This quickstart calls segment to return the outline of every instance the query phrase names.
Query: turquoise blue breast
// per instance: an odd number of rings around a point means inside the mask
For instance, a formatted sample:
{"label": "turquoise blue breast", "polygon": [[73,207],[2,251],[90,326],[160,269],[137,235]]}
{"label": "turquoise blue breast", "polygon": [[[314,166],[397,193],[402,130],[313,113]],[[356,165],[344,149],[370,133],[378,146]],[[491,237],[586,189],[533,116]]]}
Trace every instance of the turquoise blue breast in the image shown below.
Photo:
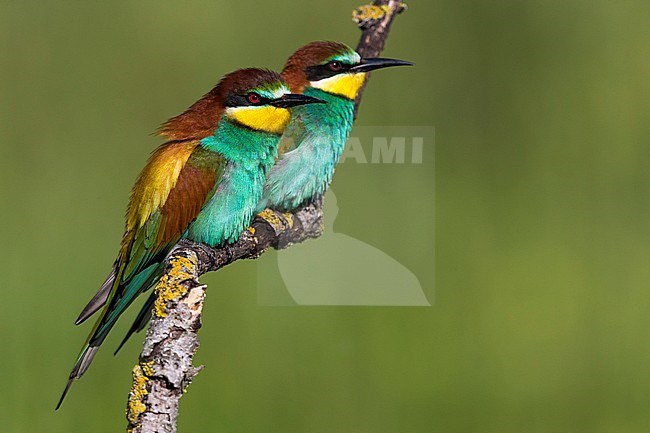
{"label": "turquoise blue breast", "polygon": [[223,174],[216,184],[213,194],[204,205],[198,216],[188,227],[185,238],[212,246],[235,242],[241,233],[250,223],[262,194],[263,185],[268,169],[272,166],[277,154],[278,136],[243,128],[226,121],[222,121],[213,136],[203,139],[200,144],[205,148],[223,155],[227,161]]}
{"label": "turquoise blue breast", "polygon": [[291,139],[298,144],[296,148],[282,155],[269,172],[264,188],[263,197],[258,206],[258,210],[270,207],[282,210],[293,210],[308,199],[323,194],[331,181],[336,164],[343,150],[353,122],[353,101],[314,88],[308,87],[303,93],[323,100],[328,104],[308,104],[293,109],[290,123],[282,139]]}

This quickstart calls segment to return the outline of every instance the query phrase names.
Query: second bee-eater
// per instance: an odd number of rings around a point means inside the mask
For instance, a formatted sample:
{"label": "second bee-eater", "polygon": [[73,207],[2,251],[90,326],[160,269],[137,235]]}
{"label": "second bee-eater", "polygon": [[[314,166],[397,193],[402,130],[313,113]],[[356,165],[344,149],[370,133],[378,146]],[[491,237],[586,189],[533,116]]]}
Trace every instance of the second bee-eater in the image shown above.
{"label": "second bee-eater", "polygon": [[158,132],[168,140],[154,152],[139,177],[132,191],[126,218],[126,229],[118,256],[108,277],[98,292],[83,310],[75,323],[81,323],[106,304],[75,362],[57,409],[61,404],[72,382],[85,373],[98,349],[119,317],[138,295],[153,286],[162,275],[165,258],[181,237],[212,246],[219,246],[236,241],[240,234],[249,224],[260,198],[266,173],[276,158],[278,141],[290,118],[290,107],[322,101],[306,95],[292,94],[280,76],[272,71],[250,68],[236,71],[227,75],[209,92],[182,114],[167,121]]}
{"label": "second bee-eater", "polygon": [[308,200],[323,194],[331,182],[335,167],[343,150],[354,120],[354,102],[368,72],[378,69],[395,66],[412,65],[412,63],[400,60],[381,58],[363,58],[355,51],[344,43],[318,41],[301,47],[288,59],[281,74],[292,91],[324,100],[328,104],[299,107],[292,111],[290,123],[285,130],[278,147],[279,157],[276,163],[270,170],[264,186],[263,198],[258,205],[258,212],[268,207],[284,211],[291,211]]}

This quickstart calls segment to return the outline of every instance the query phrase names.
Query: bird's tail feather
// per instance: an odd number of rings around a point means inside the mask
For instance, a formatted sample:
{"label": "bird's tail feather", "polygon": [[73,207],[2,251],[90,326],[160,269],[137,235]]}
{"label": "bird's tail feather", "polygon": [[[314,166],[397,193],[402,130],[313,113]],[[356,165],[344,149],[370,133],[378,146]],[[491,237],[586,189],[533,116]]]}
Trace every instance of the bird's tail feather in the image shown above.
{"label": "bird's tail feather", "polygon": [[117,273],[117,262],[116,262],[107,278],[98,291],[83,309],[76,320],[74,325],[78,325],[84,322],[104,305],[109,297],[110,291],[114,283]]}
{"label": "bird's tail feather", "polygon": [[64,399],[74,380],[81,377],[85,373],[93,359],[96,353],[100,346],[93,346],[85,345],[85,346],[77,360],[69,376],[67,383],[63,392],[57,404],[56,409],[57,411],[59,409]]}
{"label": "bird's tail feather", "polygon": [[[106,306],[98,319],[89,335],[77,360],[69,376],[68,381],[59,401],[56,408],[60,407],[73,381],[81,377],[87,370],[100,346],[117,321],[122,312],[126,309],[141,292],[150,288],[161,275],[162,268],[158,262],[150,266],[137,275],[125,287],[119,286],[119,296],[112,295],[108,297]],[[113,279],[113,285],[119,284],[115,281],[120,278],[118,273]]]}

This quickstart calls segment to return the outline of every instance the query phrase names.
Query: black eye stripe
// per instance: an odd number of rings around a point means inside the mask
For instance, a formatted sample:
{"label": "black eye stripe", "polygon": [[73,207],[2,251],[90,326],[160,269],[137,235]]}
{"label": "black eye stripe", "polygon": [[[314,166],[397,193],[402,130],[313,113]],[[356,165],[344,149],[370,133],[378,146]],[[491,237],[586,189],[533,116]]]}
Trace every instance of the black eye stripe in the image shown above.
{"label": "black eye stripe", "polygon": [[248,98],[248,96],[251,92],[250,91],[242,94],[236,94],[232,93],[227,96],[224,101],[224,107],[257,106],[267,105],[272,100],[263,96],[258,93],[260,100],[258,103],[251,103]]}
{"label": "black eye stripe", "polygon": [[316,81],[334,76],[339,74],[346,73],[352,66],[352,65],[337,61],[341,66],[339,70],[335,71],[330,69],[329,62],[324,64],[320,65],[309,66],[305,68],[305,72],[306,76],[309,81]]}
{"label": "black eye stripe", "polygon": [[332,61],[328,63],[328,66],[330,70],[338,72],[338,71],[342,70],[342,66],[341,62],[336,61]]}

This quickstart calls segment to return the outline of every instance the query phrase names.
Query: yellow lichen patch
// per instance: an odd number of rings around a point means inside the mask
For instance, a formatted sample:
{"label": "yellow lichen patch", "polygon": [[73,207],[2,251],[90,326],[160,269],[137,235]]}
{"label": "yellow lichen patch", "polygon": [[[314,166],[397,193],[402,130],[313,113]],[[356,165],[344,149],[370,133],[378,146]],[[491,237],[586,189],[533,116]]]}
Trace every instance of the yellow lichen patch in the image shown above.
{"label": "yellow lichen patch", "polygon": [[151,361],[149,362],[142,362],[139,364],[141,368],[144,375],[148,377],[149,377],[153,376],[153,372],[152,367],[154,363]]}
{"label": "yellow lichen patch", "polygon": [[246,228],[246,232],[247,230],[250,234],[255,235],[255,231],[256,232],[254,227],[250,226]]}
{"label": "yellow lichen patch", "polygon": [[187,289],[180,283],[184,281],[195,277],[189,270],[197,265],[194,261],[184,257],[175,257],[170,260],[171,269],[160,280],[154,289],[157,295],[153,310],[156,317],[166,317],[165,307],[169,301],[179,298],[187,293]]}
{"label": "yellow lichen patch", "polygon": [[144,374],[143,369],[139,363],[132,369],[133,381],[131,391],[130,391],[128,400],[127,419],[131,424],[135,424],[138,419],[139,415],[143,413],[146,409],[143,399],[148,393],[147,387],[148,377]]}
{"label": "yellow lichen patch", "polygon": [[289,228],[292,229],[294,224],[293,217],[294,216],[290,213],[283,213],[282,215],[284,216],[287,222]]}
{"label": "yellow lichen patch", "polygon": [[258,216],[259,216],[271,225],[276,231],[279,230],[282,223],[281,221],[275,213],[275,212],[270,209],[265,209],[265,210],[259,213]]}
{"label": "yellow lichen patch", "polygon": [[[387,5],[379,5],[370,4],[360,6],[352,11],[352,19],[360,28],[365,29],[375,24],[387,15],[391,13],[391,8]],[[400,13],[407,9],[407,5],[400,1],[396,6],[394,13]]]}
{"label": "yellow lichen patch", "polygon": [[369,21],[373,21],[382,19],[390,10],[387,5],[376,6],[378,5],[362,5],[355,9],[352,13],[352,19],[358,24],[363,24]]}

